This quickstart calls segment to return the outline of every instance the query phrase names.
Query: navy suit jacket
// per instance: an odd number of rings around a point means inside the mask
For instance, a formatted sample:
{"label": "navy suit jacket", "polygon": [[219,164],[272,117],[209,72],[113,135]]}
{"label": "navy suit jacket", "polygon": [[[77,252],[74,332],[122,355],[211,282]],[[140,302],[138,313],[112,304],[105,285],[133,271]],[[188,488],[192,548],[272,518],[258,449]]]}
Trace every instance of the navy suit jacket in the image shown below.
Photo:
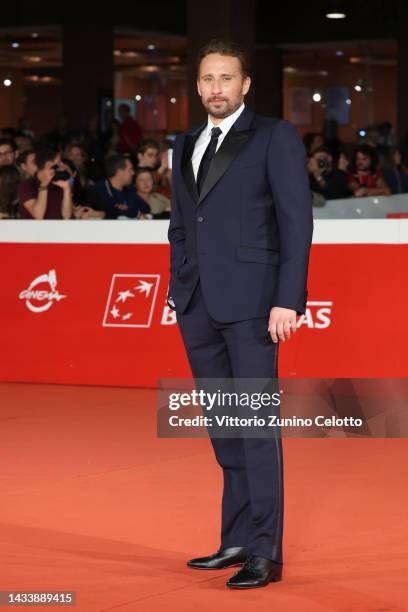
{"label": "navy suit jacket", "polygon": [[172,209],[168,235],[171,247],[171,276],[169,288],[169,305],[179,313],[184,313],[198,280],[208,312],[216,320],[225,323],[266,316],[274,306],[289,308],[303,315],[306,306],[308,261],[313,229],[312,206],[304,146],[294,126],[285,120],[258,116],[246,107],[225,137],[214,157],[199,196],[197,190],[191,160],[196,140],[206,124],[177,137],[173,154]]}

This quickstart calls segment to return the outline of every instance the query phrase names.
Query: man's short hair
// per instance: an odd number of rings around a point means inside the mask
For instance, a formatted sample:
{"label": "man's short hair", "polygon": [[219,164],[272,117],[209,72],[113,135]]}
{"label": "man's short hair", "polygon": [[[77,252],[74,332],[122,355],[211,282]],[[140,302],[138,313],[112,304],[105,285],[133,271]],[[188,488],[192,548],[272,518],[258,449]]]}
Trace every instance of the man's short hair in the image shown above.
{"label": "man's short hair", "polygon": [[126,162],[131,160],[127,157],[123,155],[117,154],[113,154],[106,158],[105,162],[105,166],[106,176],[110,178],[114,177],[119,169],[125,170],[126,166]]}
{"label": "man's short hair", "polygon": [[0,146],[9,145],[11,148],[14,153],[17,149],[17,146],[15,142],[12,138],[8,138],[7,137],[3,138],[0,138]]}
{"label": "man's short hair", "polygon": [[28,149],[19,154],[19,155],[17,159],[17,163],[20,168],[22,164],[26,164],[28,156],[33,154],[36,155],[35,151],[32,149]]}
{"label": "man's short hair", "polygon": [[217,39],[212,39],[200,49],[197,60],[197,74],[199,74],[201,62],[208,54],[217,54],[235,57],[239,60],[243,77],[250,76],[250,64],[248,56],[246,52],[239,44],[232,41]]}
{"label": "man's short hair", "polygon": [[47,162],[53,161],[57,156],[59,154],[57,150],[50,147],[48,148],[39,149],[35,155],[35,162],[37,166],[38,170],[43,170]]}
{"label": "man's short hair", "polygon": [[140,142],[140,143],[137,149],[137,153],[140,154],[145,154],[148,149],[153,148],[157,150],[158,151],[160,151],[160,147],[156,140],[150,139],[145,139]]}

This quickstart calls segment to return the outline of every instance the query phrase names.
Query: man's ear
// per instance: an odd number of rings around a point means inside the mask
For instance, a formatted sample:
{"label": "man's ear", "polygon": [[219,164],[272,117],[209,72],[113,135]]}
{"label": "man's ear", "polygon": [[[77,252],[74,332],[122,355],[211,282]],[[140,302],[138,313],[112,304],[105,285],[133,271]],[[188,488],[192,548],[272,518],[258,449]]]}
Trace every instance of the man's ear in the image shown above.
{"label": "man's ear", "polygon": [[250,88],[251,84],[251,78],[248,76],[247,75],[244,79],[243,88],[243,95],[246,95],[248,92]]}
{"label": "man's ear", "polygon": [[199,84],[199,82],[197,79],[197,90],[200,97],[201,97],[201,92]]}

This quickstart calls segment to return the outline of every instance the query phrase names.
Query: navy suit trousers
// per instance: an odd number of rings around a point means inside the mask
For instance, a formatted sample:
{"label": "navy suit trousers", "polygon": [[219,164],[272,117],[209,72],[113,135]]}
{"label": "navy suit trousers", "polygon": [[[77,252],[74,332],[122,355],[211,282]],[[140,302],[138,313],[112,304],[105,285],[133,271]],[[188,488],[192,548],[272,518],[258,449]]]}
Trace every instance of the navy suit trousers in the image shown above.
{"label": "navy suit trousers", "polygon": [[[223,470],[224,482],[222,502],[221,547],[246,546],[250,554],[265,557],[282,564],[283,510],[283,464],[282,441],[275,428],[271,426],[271,436],[266,438],[210,438],[217,461]],[[277,366],[278,344],[274,344],[267,329],[269,316],[228,323],[217,322],[208,314],[199,281],[186,311],[176,316],[194,378],[277,378]]]}

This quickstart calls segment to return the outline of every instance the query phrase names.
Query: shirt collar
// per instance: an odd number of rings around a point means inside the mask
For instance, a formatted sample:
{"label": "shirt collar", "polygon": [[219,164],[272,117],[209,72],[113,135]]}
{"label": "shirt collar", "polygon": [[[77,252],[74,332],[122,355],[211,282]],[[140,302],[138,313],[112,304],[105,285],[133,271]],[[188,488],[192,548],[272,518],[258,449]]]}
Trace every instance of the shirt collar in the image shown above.
{"label": "shirt collar", "polygon": [[213,127],[219,127],[221,130],[224,137],[243,111],[245,107],[244,102],[235,112],[230,115],[226,117],[216,126],[211,121],[210,117],[208,117],[208,121],[206,131],[206,135],[210,134]]}

